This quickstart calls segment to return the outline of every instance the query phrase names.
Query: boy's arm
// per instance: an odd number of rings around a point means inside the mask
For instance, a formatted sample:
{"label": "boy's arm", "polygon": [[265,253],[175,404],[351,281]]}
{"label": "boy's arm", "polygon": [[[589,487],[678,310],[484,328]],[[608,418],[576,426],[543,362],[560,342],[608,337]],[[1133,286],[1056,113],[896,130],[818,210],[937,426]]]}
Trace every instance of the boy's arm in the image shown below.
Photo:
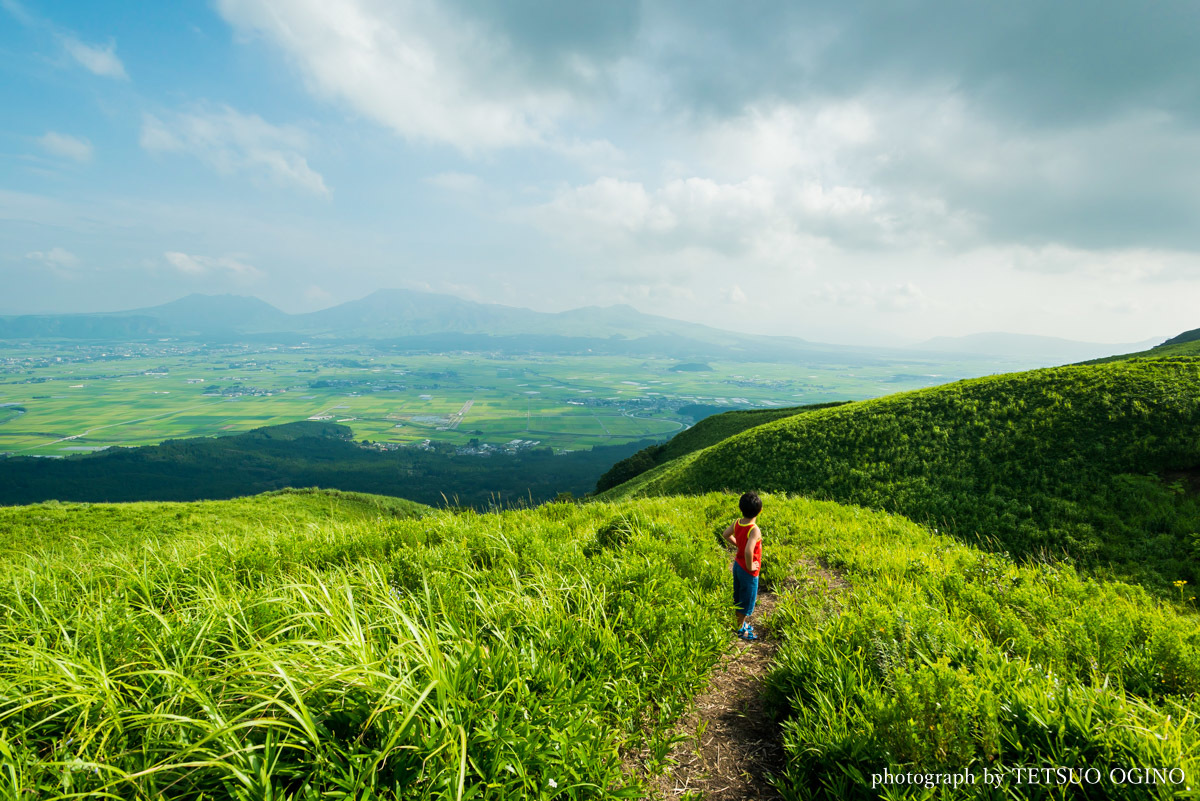
{"label": "boy's arm", "polygon": [[724,539],[731,545],[736,546],[736,539],[734,535],[734,525],[730,524],[723,533]]}
{"label": "boy's arm", "polygon": [[756,544],[761,540],[761,532],[756,525],[751,531],[747,537],[744,555],[744,563],[750,566],[752,571],[760,568],[760,562],[752,560]]}

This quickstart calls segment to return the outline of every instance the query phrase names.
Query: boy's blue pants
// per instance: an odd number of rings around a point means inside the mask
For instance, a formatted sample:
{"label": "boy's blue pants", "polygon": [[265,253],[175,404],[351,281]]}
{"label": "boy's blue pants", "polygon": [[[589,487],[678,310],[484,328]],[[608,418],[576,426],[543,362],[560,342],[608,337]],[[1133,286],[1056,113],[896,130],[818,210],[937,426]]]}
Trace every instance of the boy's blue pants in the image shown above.
{"label": "boy's blue pants", "polygon": [[734,602],[741,614],[748,616],[752,614],[756,603],[759,577],[753,576],[735,561],[733,565],[733,582]]}

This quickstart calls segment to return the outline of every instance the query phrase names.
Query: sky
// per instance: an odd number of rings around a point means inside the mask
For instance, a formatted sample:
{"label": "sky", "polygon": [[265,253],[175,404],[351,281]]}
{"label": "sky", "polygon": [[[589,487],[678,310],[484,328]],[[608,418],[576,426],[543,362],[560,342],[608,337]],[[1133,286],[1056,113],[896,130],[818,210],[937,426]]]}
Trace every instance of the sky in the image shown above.
{"label": "sky", "polygon": [[1118,344],[1168,336],[1200,326],[1200,7],[1189,1],[819,2],[597,1],[224,0],[160,3],[0,0],[0,314],[122,310],[163,303],[193,292],[255,295],[291,313],[323,308],[385,288],[412,288],[545,311],[624,303],[646,312],[733,330],[853,344],[906,344],[932,337],[1003,331]]}

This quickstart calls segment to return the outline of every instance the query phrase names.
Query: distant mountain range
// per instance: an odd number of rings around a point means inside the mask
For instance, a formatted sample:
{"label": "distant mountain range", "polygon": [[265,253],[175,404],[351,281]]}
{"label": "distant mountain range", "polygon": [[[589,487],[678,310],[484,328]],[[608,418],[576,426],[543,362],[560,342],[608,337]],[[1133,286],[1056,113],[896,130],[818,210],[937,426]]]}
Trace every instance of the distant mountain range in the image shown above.
{"label": "distant mountain range", "polygon": [[408,290],[379,290],[363,298],[306,314],[288,314],[255,297],[195,294],[165,304],[121,312],[81,314],[0,316],[0,334],[7,338],[32,337],[88,338],[123,337],[138,333],[150,336],[203,337],[234,335],[291,334],[320,339],[382,339],[439,334],[482,334],[492,336],[537,335],[588,338],[639,338],[649,336],[678,336],[715,343],[728,342],[730,333],[699,325],[641,313],[629,306],[587,307],[559,313],[539,312],[523,308],[474,302],[447,295]]}
{"label": "distant mountain range", "polygon": [[853,347],[811,342],[797,338],[741,334],[643,313],[629,306],[587,307],[556,313],[465,300],[453,296],[409,290],[384,289],[354,301],[306,314],[288,314],[254,297],[194,294],[165,304],[123,312],[0,317],[0,339],[134,340],[172,338],[218,341],[248,340],[301,341],[376,341],[401,348],[427,350],[484,350],[663,355],[681,358],[703,357],[771,361],[797,361],[870,363],[873,359],[924,358],[954,354],[1023,360],[1047,364],[1074,361],[1142,349],[1158,342],[1108,345],[1012,334],[983,334],[957,338],[941,337],[905,350]]}
{"label": "distant mountain range", "polygon": [[628,306],[587,307],[559,313],[545,313],[522,308],[472,302],[452,296],[408,290],[379,290],[364,298],[307,314],[288,314],[254,297],[194,294],[163,305],[113,313],[0,317],[0,339],[130,340],[172,338],[224,341],[267,340],[286,342],[370,341],[405,349],[430,350],[484,350],[665,355],[683,358],[699,357],[774,360],[845,358],[845,354],[862,354],[858,349],[809,342],[796,338],[745,335],[642,313]]}

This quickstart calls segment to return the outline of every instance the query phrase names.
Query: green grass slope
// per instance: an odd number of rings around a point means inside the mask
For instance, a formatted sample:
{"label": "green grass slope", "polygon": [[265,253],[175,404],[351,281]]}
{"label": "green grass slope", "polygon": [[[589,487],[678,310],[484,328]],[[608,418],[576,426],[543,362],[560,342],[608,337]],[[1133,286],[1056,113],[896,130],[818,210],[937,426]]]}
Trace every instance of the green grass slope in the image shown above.
{"label": "green grass slope", "polygon": [[845,402],[832,402],[785,408],[741,410],[721,413],[707,417],[665,442],[644,448],[631,456],[616,463],[597,481],[596,492],[603,492],[620,485],[657,466],[710,446],[748,429],[784,418],[840,405]]}
{"label": "green grass slope", "polygon": [[419,517],[432,511],[429,507],[399,498],[334,490],[286,489],[245,499],[183,503],[148,502],[117,504],[99,504],[51,502],[26,506],[0,506],[0,571],[21,568],[26,559],[84,565],[94,556],[114,549],[160,548],[219,532],[232,539],[250,540],[261,532],[285,526],[314,527],[332,521],[357,522]]}
{"label": "green grass slope", "polygon": [[1180,334],[1149,350],[1120,355],[1084,362],[1084,364],[1094,364],[1118,361],[1140,359],[1188,358],[1200,357],[1200,329],[1194,329]]}
{"label": "green grass slope", "polygon": [[1163,346],[1170,346],[1195,342],[1200,342],[1200,328],[1196,328],[1182,333],[1164,342]]}
{"label": "green grass slope", "polygon": [[135,799],[643,797],[645,789],[623,778],[620,755],[630,749],[665,755],[672,742],[665,725],[677,717],[728,643],[724,555],[695,516],[664,503],[640,505],[654,522],[622,525],[611,507],[562,504],[493,515],[425,511],[420,517],[321,493],[265,496],[217,503],[23,507],[3,510],[0,582],[0,797],[102,797]]}
{"label": "green grass slope", "polygon": [[[785,799],[951,798],[956,799],[1139,799],[1192,797],[1199,752],[1200,630],[1190,587],[1180,587],[1175,604],[1154,600],[1140,587],[1088,578],[1063,565],[1020,565],[1007,556],[984,552],[887,513],[829,503],[767,496],[761,522],[766,566],[804,554],[838,571],[849,586],[830,595],[820,577],[798,570],[796,587],[783,590],[772,628],[784,641],[768,679],[771,700],[781,720],[788,767],[777,782]],[[885,785],[884,772],[912,776],[906,784]],[[956,774],[964,779],[939,794],[937,784]],[[997,784],[985,785],[985,768]]]}
{"label": "green grass slope", "polygon": [[[0,529],[7,543],[0,582],[0,797],[392,799],[635,798],[648,792],[622,765],[635,752],[659,767],[674,741],[670,728],[731,640],[727,556],[717,535],[736,513],[732,495],[545,506],[493,514],[381,508],[371,499],[308,492],[214,503],[5,509]],[[761,521],[765,536],[764,578],[781,593],[771,633],[783,641],[768,685],[790,759],[777,785],[787,799],[876,798],[870,776],[878,772],[1003,771],[1017,798],[1054,797],[1046,789],[1015,784],[1014,768],[1099,768],[1105,779],[1083,798],[1171,798],[1175,789],[1109,782],[1110,768],[1200,771],[1200,627],[1191,602],[1163,603],[1139,588],[1081,577],[1068,567],[1026,566],[968,547],[899,516],[826,502],[768,495]],[[816,559],[839,571],[848,586],[830,593],[811,581]],[[58,545],[10,536],[17,526],[33,532],[50,519]],[[990,788],[974,784],[953,798],[998,798]]]}
{"label": "green grass slope", "polygon": [[1189,485],[1200,467],[1200,359],[1074,366],[978,379],[804,414],[751,429],[610,492],[608,496],[687,494],[730,488],[751,488],[804,494],[895,511],[967,538],[984,537],[996,548],[1022,555],[1067,555],[1089,567],[1150,582],[1162,589],[1175,579],[1198,580],[1192,540],[1200,529],[1200,504]]}

